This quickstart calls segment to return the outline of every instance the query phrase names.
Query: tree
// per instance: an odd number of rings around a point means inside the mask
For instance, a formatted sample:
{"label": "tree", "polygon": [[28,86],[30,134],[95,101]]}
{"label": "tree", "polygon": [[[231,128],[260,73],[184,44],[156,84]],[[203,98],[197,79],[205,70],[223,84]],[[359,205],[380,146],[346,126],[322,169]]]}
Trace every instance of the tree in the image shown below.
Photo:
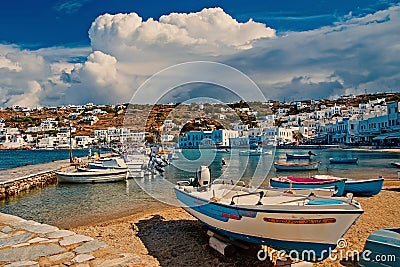
{"label": "tree", "polygon": [[305,138],[304,137],[302,134],[303,133],[298,132],[294,132],[293,134],[293,138],[297,141],[299,141]]}

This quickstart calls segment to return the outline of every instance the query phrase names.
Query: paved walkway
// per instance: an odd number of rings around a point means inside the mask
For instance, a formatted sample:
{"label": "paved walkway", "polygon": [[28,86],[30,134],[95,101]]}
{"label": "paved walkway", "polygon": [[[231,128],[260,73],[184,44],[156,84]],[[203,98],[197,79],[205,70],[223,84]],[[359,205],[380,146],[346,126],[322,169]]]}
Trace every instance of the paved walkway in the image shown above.
{"label": "paved walkway", "polygon": [[87,267],[148,266],[148,264],[142,261],[137,254],[123,253],[108,246],[105,242],[97,240],[87,236],[77,234],[68,230],[61,230],[54,226],[43,224],[2,213],[0,213],[0,266],[9,267],[25,266],[26,267],[74,266]]}
{"label": "paved walkway", "polygon": [[57,170],[63,167],[70,166],[69,159],[65,160],[62,160],[46,163],[32,165],[22,166],[14,168],[0,170],[0,184],[11,182],[28,177],[28,176],[35,175],[48,172]]}

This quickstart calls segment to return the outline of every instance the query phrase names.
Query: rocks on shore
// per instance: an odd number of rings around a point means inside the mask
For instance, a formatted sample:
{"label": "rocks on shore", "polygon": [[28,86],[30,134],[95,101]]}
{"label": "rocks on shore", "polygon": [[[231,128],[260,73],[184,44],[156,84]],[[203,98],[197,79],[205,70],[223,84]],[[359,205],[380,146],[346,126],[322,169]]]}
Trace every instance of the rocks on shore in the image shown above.
{"label": "rocks on shore", "polygon": [[0,265],[10,267],[25,266],[23,267],[56,266],[87,266],[91,267],[104,266],[130,266],[134,265],[145,266],[138,256],[131,254],[118,251],[108,246],[105,242],[67,230],[60,230],[59,228],[45,224],[41,224],[34,221],[24,219],[11,215],[0,213]]}

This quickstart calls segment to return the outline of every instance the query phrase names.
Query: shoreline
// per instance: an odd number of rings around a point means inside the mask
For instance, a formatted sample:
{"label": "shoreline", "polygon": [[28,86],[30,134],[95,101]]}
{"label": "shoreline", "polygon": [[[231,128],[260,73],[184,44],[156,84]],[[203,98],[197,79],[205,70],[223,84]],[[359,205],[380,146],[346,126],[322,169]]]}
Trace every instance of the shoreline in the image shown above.
{"label": "shoreline", "polygon": [[[159,266],[191,266],[195,265],[202,266],[271,266],[266,262],[262,262],[257,259],[257,250],[241,251],[231,257],[225,257],[209,247],[208,243],[207,228],[183,209],[179,207],[169,207],[132,214],[101,222],[78,226],[71,229],[72,231],[99,239],[125,252],[134,253]],[[387,182],[381,193],[372,197],[355,197],[364,209],[364,213],[343,237],[347,243],[346,249],[362,251],[367,237],[375,230],[388,227],[399,227],[400,209],[391,209],[400,199],[400,180]],[[333,260],[327,259],[318,263],[314,263],[314,266],[352,266],[350,261]]]}

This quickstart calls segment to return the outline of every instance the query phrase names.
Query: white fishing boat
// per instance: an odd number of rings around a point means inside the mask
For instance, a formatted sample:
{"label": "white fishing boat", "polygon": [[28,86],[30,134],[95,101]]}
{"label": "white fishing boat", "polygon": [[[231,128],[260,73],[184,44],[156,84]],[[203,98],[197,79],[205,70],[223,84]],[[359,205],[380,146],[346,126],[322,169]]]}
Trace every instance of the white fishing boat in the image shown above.
{"label": "white fishing boat", "polygon": [[89,162],[88,164],[88,168],[91,169],[98,169],[102,170],[111,169],[127,169],[128,167],[125,163],[123,159],[119,157],[114,157],[110,158],[106,158],[98,160],[94,162]]}
{"label": "white fishing boat", "polygon": [[94,183],[115,182],[122,181],[127,179],[128,172],[127,169],[119,170],[105,169],[107,170],[80,169],[80,171],[72,172],[56,172],[55,174],[59,183]]}
{"label": "white fishing boat", "polygon": [[361,205],[350,197],[346,198],[337,198],[308,195],[289,194],[276,190],[258,189],[254,190],[249,188],[225,183],[221,184],[210,184],[210,175],[207,167],[203,166],[198,170],[195,180],[179,182],[174,189],[177,198],[185,210],[213,230],[230,238],[267,246],[288,252],[293,250],[297,251],[300,259],[310,261],[321,261],[329,256],[327,252],[336,247],[338,241],[348,230],[363,212]]}

